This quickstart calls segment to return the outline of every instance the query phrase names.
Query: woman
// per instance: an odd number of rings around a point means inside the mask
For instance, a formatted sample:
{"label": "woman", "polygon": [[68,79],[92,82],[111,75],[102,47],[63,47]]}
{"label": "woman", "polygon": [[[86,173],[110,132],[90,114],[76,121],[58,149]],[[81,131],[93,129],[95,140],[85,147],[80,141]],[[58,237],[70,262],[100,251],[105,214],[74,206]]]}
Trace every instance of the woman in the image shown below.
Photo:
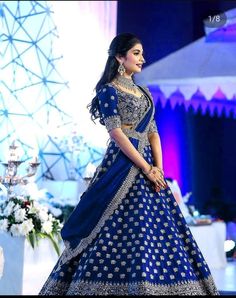
{"label": "woman", "polygon": [[108,57],[104,72],[96,87],[96,95],[89,106],[93,121],[98,118],[101,124],[105,125],[110,135],[111,139],[103,160],[98,167],[87,189],[82,195],[79,203],[72,213],[62,229],[62,237],[66,247],[41,291],[39,295],[185,295],[218,295],[217,291],[208,267],[191,234],[170,190],[166,183],[163,172],[161,144],[154,118],[154,108],[151,96],[147,89],[136,85],[132,78],[133,74],[140,72],[144,62],[142,45],[139,39],[133,35],[128,33],[116,36],[111,43]]}

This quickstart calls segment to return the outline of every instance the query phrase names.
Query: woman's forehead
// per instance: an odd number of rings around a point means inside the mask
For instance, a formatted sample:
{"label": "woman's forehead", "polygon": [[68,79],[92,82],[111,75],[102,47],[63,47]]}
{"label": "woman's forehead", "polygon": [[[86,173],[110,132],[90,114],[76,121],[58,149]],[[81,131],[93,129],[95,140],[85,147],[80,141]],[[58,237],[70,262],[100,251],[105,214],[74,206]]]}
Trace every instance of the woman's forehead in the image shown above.
{"label": "woman's forehead", "polygon": [[143,51],[143,49],[142,44],[139,43],[135,45],[129,50],[133,50],[131,51],[136,50]]}

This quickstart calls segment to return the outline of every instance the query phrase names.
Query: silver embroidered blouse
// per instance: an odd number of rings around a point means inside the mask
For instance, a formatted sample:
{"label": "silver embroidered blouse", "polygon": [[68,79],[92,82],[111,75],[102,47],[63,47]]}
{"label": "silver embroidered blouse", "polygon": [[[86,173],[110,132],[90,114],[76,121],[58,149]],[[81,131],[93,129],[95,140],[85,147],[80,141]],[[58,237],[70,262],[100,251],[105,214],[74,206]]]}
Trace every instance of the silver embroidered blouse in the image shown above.
{"label": "silver embroidered blouse", "polygon": [[[122,124],[125,124],[135,126],[141,119],[145,112],[149,107],[150,103],[145,94],[144,94],[139,98],[132,94],[119,90],[110,84],[106,84],[104,87],[99,90],[98,94],[99,106],[102,118],[109,133],[109,131],[115,128],[120,128]],[[148,133],[157,132],[157,128],[156,123],[154,118],[152,118]],[[148,93],[151,93],[146,89]]]}

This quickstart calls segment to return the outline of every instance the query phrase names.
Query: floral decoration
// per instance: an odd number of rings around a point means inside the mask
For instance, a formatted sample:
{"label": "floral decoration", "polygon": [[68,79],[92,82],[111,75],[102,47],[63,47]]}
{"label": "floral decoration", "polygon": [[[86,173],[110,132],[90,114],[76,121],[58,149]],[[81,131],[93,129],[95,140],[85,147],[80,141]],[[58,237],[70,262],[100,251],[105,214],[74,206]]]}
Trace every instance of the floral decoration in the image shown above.
{"label": "floral decoration", "polygon": [[53,245],[58,255],[60,255],[59,243],[61,240],[60,232],[62,226],[59,220],[57,219],[49,212],[47,207],[41,204],[29,196],[24,196],[16,195],[7,199],[0,204],[0,232],[9,232],[13,236],[24,236],[28,239],[33,249],[38,242],[41,238],[49,238]]}

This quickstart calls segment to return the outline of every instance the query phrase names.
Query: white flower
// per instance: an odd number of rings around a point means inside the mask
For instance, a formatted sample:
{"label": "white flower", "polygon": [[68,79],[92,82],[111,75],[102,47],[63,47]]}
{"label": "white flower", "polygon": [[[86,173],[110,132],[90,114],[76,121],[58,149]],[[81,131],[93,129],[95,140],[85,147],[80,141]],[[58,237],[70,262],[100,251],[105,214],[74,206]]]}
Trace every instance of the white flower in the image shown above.
{"label": "white flower", "polygon": [[21,236],[20,229],[20,225],[18,224],[12,224],[11,228],[10,226],[10,231],[13,236]]}
{"label": "white flower", "polygon": [[35,206],[31,204],[29,207],[28,214],[36,214],[37,212],[37,210]]}
{"label": "white flower", "polygon": [[41,221],[43,222],[48,220],[48,208],[45,206],[43,206],[37,202],[34,202],[30,207],[29,213],[33,213],[37,214],[40,220]]}
{"label": "white flower", "polygon": [[51,221],[55,220],[54,219],[52,214],[49,214],[48,216],[48,220]]}
{"label": "white flower", "polygon": [[15,211],[21,208],[22,207],[18,204],[17,203],[13,209],[13,211]]}
{"label": "white flower", "polygon": [[[59,220],[56,220],[54,216],[49,213],[49,209],[45,206],[43,206],[28,196],[15,196],[6,201],[0,203],[0,231],[9,232],[13,236],[27,236],[32,235],[30,242],[33,247],[36,242],[42,237],[42,233],[47,234],[51,234],[52,237],[59,234],[62,227]],[[59,250],[58,245],[54,243],[57,247],[57,253]]]}
{"label": "white flower", "polygon": [[9,216],[12,212],[15,205],[13,201],[9,201],[11,202],[8,202],[7,206],[5,208],[3,213],[5,216]]}
{"label": "white flower", "polygon": [[29,220],[25,220],[22,224],[19,225],[19,230],[21,235],[25,236],[29,234],[29,232],[33,230],[34,226],[32,220],[33,219],[27,219]]}
{"label": "white flower", "polygon": [[19,209],[14,212],[15,220],[17,222],[22,222],[25,218],[26,214],[26,210],[21,208],[22,209]]}
{"label": "white flower", "polygon": [[52,222],[50,221],[45,221],[42,225],[42,229],[41,227],[42,232],[44,232],[48,234],[50,234],[52,231]]}
{"label": "white flower", "polygon": [[7,219],[5,218],[6,219],[1,219],[0,222],[0,231],[6,232],[8,227],[8,223],[9,224]]}
{"label": "white flower", "polygon": [[34,229],[34,225],[32,219],[31,218],[23,222],[26,224],[27,224],[28,230],[29,232],[33,230]]}
{"label": "white flower", "polygon": [[47,221],[48,219],[48,212],[47,208],[42,207],[39,211],[38,215],[40,220],[43,222]]}

